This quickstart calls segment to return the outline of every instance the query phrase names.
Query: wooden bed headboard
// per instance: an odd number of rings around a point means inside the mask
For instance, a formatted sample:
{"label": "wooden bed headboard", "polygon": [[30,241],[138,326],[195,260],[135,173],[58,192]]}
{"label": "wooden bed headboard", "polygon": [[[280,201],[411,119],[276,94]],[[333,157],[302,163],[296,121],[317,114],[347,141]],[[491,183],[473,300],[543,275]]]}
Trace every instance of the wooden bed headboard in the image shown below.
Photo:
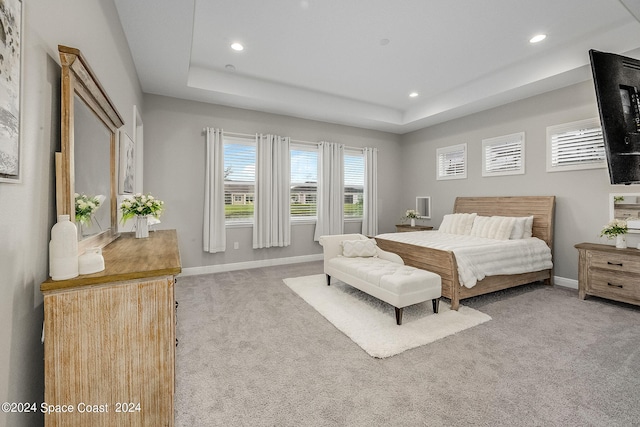
{"label": "wooden bed headboard", "polygon": [[553,239],[555,196],[514,196],[510,197],[457,197],[454,206],[454,213],[476,213],[483,216],[534,216],[533,229],[533,236],[545,241],[549,247],[553,250]]}

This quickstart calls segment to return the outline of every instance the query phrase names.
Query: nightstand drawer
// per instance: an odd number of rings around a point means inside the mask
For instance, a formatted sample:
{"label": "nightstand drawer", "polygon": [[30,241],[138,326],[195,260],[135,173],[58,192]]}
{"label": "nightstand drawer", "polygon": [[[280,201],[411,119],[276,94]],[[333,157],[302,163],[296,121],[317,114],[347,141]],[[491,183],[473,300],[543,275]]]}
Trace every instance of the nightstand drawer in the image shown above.
{"label": "nightstand drawer", "polygon": [[621,254],[610,253],[604,252],[590,251],[588,255],[588,262],[589,268],[596,268],[617,271],[633,271],[637,272],[640,271],[640,258],[636,256],[632,256]]}
{"label": "nightstand drawer", "polygon": [[591,270],[588,289],[588,292],[591,291],[595,294],[603,293],[606,295],[615,295],[624,298],[629,298],[636,299],[640,298],[640,275],[638,274],[620,272],[613,274],[609,271],[601,270]]}

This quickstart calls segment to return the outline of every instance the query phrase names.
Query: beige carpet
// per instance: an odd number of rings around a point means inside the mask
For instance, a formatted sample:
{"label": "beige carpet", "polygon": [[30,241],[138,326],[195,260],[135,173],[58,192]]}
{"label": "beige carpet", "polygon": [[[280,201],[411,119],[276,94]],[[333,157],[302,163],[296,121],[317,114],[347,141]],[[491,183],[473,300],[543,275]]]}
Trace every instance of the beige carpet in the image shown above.
{"label": "beige carpet", "polygon": [[396,325],[394,307],[341,282],[337,282],[327,287],[324,273],[310,276],[284,279],[285,284],[371,356],[378,358],[386,358],[429,343],[491,320],[491,317],[477,310],[461,305],[459,311],[453,311],[445,301],[441,300],[438,314],[433,313],[431,300],[404,308],[403,322],[401,326]]}

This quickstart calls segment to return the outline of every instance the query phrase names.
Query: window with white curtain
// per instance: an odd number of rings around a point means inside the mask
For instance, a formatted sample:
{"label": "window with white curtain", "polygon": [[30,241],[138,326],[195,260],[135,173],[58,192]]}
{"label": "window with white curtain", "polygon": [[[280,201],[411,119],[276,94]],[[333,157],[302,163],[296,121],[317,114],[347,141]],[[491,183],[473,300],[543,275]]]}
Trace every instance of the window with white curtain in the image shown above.
{"label": "window with white curtain", "polygon": [[361,219],[363,215],[363,201],[364,179],[364,153],[360,150],[353,150],[345,149],[344,158],[344,215],[345,219]]}
{"label": "window with white curtain", "polygon": [[463,179],[467,178],[467,143],[437,149],[437,166],[437,180],[459,179]]}
{"label": "window with white curtain", "polygon": [[247,138],[224,137],[224,179],[225,201],[225,216],[226,224],[252,224],[254,213],[255,175],[256,153],[255,141]]}
{"label": "window with white curtain", "polygon": [[[231,136],[224,136],[224,169],[225,221],[226,225],[252,225],[254,216],[254,199],[256,178],[255,174],[256,160],[256,148],[255,139]],[[290,149],[291,173],[290,185],[291,219],[300,221],[317,219],[318,177],[318,146],[311,144],[291,143]],[[359,149],[345,149],[344,160],[344,219],[362,219],[363,214],[364,180],[365,176],[363,152]]]}
{"label": "window with white curtain", "polygon": [[601,168],[607,167],[602,128],[598,119],[594,118],[548,127],[547,131],[547,172]]}
{"label": "window with white curtain", "polygon": [[482,140],[482,176],[495,176],[521,174],[525,174],[525,137],[524,132]]}
{"label": "window with white curtain", "polygon": [[296,220],[313,219],[317,218],[317,195],[318,173],[318,149],[316,145],[300,144],[291,143],[290,147],[291,171],[290,195],[291,201],[290,207],[292,220]]}

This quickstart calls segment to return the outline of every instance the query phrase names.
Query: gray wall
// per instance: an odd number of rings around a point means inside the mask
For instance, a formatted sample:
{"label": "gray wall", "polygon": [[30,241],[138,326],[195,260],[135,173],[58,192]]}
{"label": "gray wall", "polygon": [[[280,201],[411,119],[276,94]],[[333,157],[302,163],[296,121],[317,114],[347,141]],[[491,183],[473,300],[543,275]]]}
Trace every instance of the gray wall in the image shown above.
{"label": "gray wall", "polygon": [[[227,249],[225,253],[211,254],[202,251],[202,241],[205,139],[202,131],[204,127],[219,127],[226,131],[251,134],[260,133],[271,133],[307,141],[332,141],[355,147],[377,147],[379,151],[379,226],[381,232],[395,231],[394,226],[404,211],[397,208],[402,187],[398,171],[401,171],[399,136],[392,134],[278,115],[250,111],[153,95],[145,95],[145,170],[144,174],[145,190],[165,202],[165,212],[161,218],[163,228],[174,228],[178,230],[182,263],[185,268],[268,260],[322,253],[321,247],[313,241],[314,226],[310,224],[292,225],[292,245],[286,248],[252,249],[252,228],[227,228]],[[361,222],[347,224],[345,230],[349,232],[360,232]],[[233,242],[238,242],[240,249],[233,249]]]}
{"label": "gray wall", "polygon": [[[63,44],[81,49],[127,124],[126,128],[130,131],[134,104],[141,106],[142,96],[131,57],[112,1],[96,0],[27,0],[23,0],[25,10],[23,36],[23,120],[21,125],[23,156],[22,184],[0,184],[0,325],[0,402],[42,402],[44,398],[43,373],[43,347],[40,341],[42,331],[43,299],[39,289],[40,285],[48,276],[48,243],[55,218],[55,187],[53,163],[53,153],[60,147],[60,71],[57,44]],[[26,426],[43,425],[42,414],[15,414],[0,412],[0,426]]]}
{"label": "gray wall", "polygon": [[[308,141],[330,140],[357,147],[370,146],[379,147],[379,170],[380,232],[391,232],[405,210],[415,207],[415,196],[431,196],[433,218],[417,222],[437,227],[446,213],[451,213],[455,196],[553,195],[557,196],[555,226],[555,275],[571,287],[577,279],[577,252],[573,245],[585,241],[607,243],[598,234],[609,219],[609,193],[638,192],[637,186],[613,186],[609,184],[607,170],[601,169],[547,173],[546,168],[546,130],[548,126],[597,117],[598,111],[591,81],[582,83],[400,136],[391,134],[288,117],[152,95],[145,95],[145,189],[166,202],[167,209],[162,218],[162,228],[176,228],[179,232],[181,256],[184,268],[220,266],[226,264],[270,260],[321,253],[321,247],[313,241],[313,224],[293,225],[291,247],[253,250],[251,227],[227,229],[227,252],[219,254],[207,254],[202,251],[204,148],[203,126],[221,127],[228,131],[246,133],[274,133]],[[525,131],[526,157],[526,174],[500,177],[482,177],[481,160],[481,143],[483,139]],[[468,152],[468,178],[463,180],[437,181],[436,176],[436,148],[467,142]],[[347,223],[346,232],[359,232],[360,223]],[[629,246],[640,244],[640,236],[629,236]],[[238,242],[239,249],[233,249],[233,242]]]}
{"label": "gray wall", "polygon": [[[546,130],[548,126],[597,117],[598,111],[592,82],[588,81],[564,89],[558,90],[404,135],[402,139],[402,180],[407,189],[401,201],[408,206],[412,205],[415,196],[432,196],[432,219],[419,222],[438,227],[444,214],[452,212],[455,196],[462,196],[556,195],[555,236],[554,252],[555,260],[555,276],[577,280],[577,252],[573,245],[584,241],[605,243],[606,239],[599,239],[599,233],[603,225],[609,221],[608,193],[625,192],[638,192],[638,186],[614,186],[609,184],[607,169],[599,169],[546,173]],[[481,158],[481,143],[483,139],[525,131],[526,155],[525,174],[500,177],[482,177]],[[468,178],[461,180],[437,181],[436,176],[436,148],[467,142],[468,166]],[[630,236],[629,244],[635,246],[638,242],[634,236]]]}

